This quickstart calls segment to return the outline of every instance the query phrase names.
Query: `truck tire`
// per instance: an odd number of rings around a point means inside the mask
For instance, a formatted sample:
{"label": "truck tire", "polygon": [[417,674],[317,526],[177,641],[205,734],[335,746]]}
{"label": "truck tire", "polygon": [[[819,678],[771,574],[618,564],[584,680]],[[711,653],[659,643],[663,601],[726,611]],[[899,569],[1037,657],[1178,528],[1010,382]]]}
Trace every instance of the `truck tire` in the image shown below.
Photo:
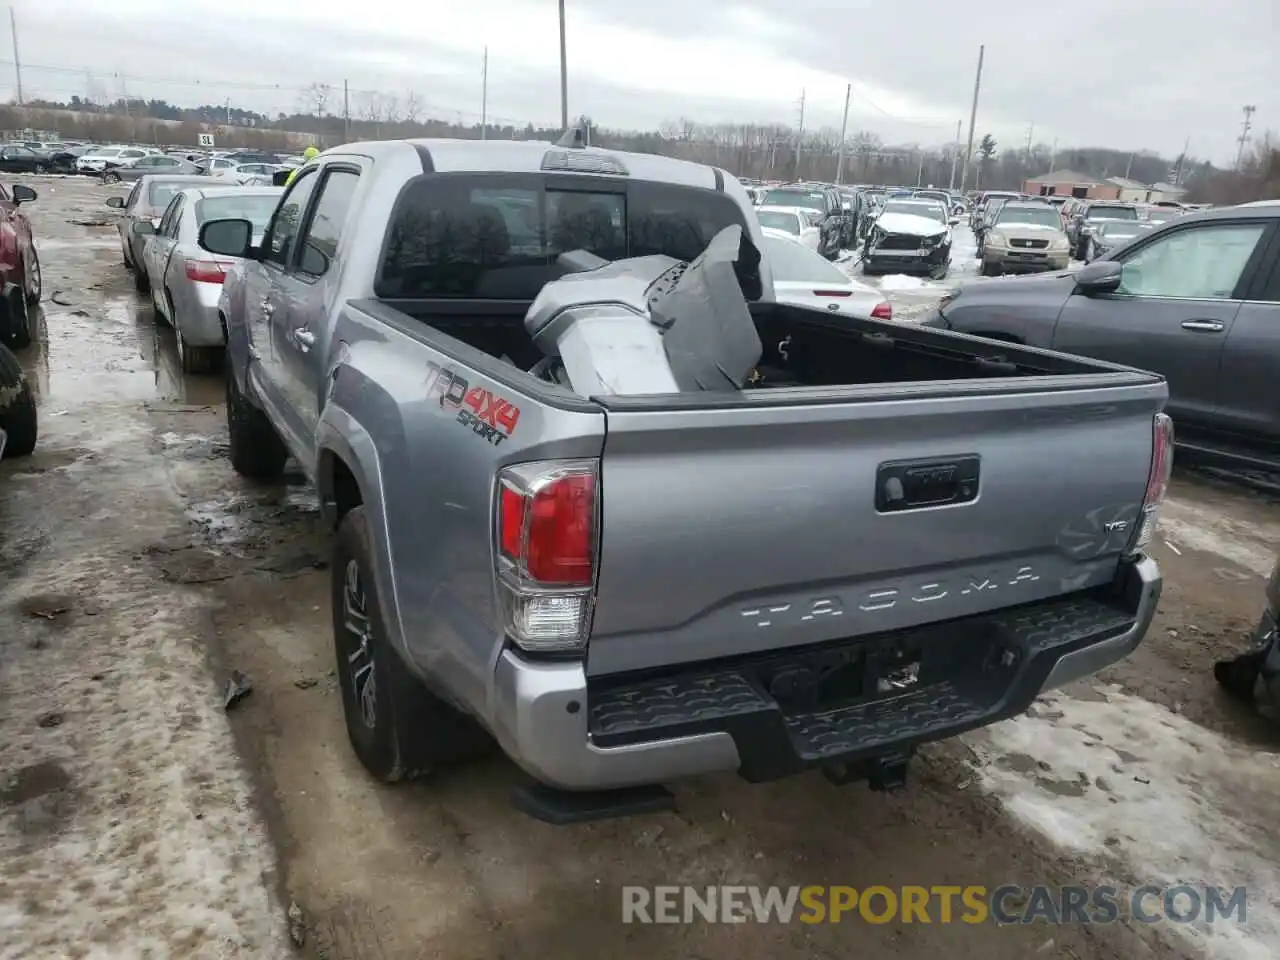
{"label": "truck tire", "polygon": [[364,506],[355,506],[341,520],[335,540],[331,573],[331,590],[336,668],[349,740],[360,763],[379,781],[391,783],[425,776],[449,762],[480,753],[490,741],[485,733],[471,720],[434,695],[410,672],[388,639],[373,574],[371,541]]}
{"label": "truck tire", "polygon": [[20,349],[29,346],[32,340],[32,319],[28,307],[25,292],[14,288],[0,310],[0,344],[11,349]]}
{"label": "truck tire", "polygon": [[16,356],[6,348],[0,345],[0,427],[7,435],[4,450],[4,458],[20,457],[30,455],[36,446],[38,430],[36,404],[30,385]]}
{"label": "truck tire", "polygon": [[40,263],[37,250],[32,246],[30,250],[30,261],[25,271],[26,288],[25,293],[27,304],[33,307],[39,303],[42,295],[42,276]]}
{"label": "truck tire", "polygon": [[276,479],[282,474],[288,453],[285,445],[264,413],[247,400],[239,390],[231,364],[226,363],[226,403],[231,463],[236,472],[249,478],[265,480]]}

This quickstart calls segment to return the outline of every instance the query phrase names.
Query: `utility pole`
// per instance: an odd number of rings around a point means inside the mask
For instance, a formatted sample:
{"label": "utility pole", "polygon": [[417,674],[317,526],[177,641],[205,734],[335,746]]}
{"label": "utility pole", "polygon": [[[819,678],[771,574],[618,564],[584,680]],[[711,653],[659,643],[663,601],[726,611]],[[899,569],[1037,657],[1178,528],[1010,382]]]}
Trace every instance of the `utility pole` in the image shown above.
{"label": "utility pole", "polygon": [[976,113],[979,97],[985,50],[985,45],[981,45],[978,60],[971,110],[967,145],[965,153],[965,161],[961,173],[959,190],[963,193],[965,185],[968,169],[972,159],[973,144],[976,120]]}
{"label": "utility pole", "polygon": [[1243,107],[1244,119],[1242,127],[1242,131],[1238,139],[1238,148],[1235,163],[1235,168],[1239,169],[1242,161],[1244,148],[1249,138],[1249,134],[1252,125],[1251,122],[1252,115],[1256,112],[1256,106],[1252,105],[1246,105]]}
{"label": "utility pole", "polygon": [[487,86],[488,64],[488,55],[487,46],[485,46],[483,54],[482,79],[482,101],[481,140],[487,140]]}
{"label": "utility pole", "polygon": [[1058,140],[1055,136],[1051,150],[1049,173],[1052,173],[1056,167],[1056,156]]}
{"label": "utility pole", "polygon": [[1184,171],[1184,166],[1188,156],[1191,137],[1189,134],[1184,143],[1184,147],[1176,162],[1171,182],[1175,186],[1180,186]]}
{"label": "utility pole", "polygon": [[955,178],[960,149],[960,141],[962,130],[963,120],[958,120],[953,152],[949,182],[949,190],[955,189]]}
{"label": "utility pole", "polygon": [[230,126],[232,121],[231,118],[230,97],[225,98],[225,121],[227,126]]}
{"label": "utility pole", "polygon": [[916,187],[919,188],[923,186],[923,168],[925,155],[923,150],[919,150],[918,166]]}
{"label": "utility pole", "polygon": [[18,36],[16,26],[16,18],[14,9],[11,5],[10,12],[11,28],[14,62],[16,77],[16,98],[18,106],[22,106],[24,102]]}
{"label": "utility pole", "polygon": [[837,184],[841,184],[845,157],[848,114],[851,94],[851,83],[847,85],[840,139],[835,180]]}
{"label": "utility pole", "polygon": [[565,8],[565,0],[559,0],[560,59],[561,110],[562,124],[563,130],[568,130],[567,77],[566,19]]}
{"label": "utility pole", "polygon": [[800,174],[804,128],[806,91],[802,89],[799,105],[799,122],[795,148],[795,169],[794,176],[797,181],[800,180]]}
{"label": "utility pole", "polygon": [[344,78],[343,92],[344,142],[350,142],[350,122],[349,99],[349,81]]}
{"label": "utility pole", "polygon": [[1026,155],[1028,162],[1030,161],[1032,149],[1035,124],[1033,122],[1029,124],[1026,140]]}

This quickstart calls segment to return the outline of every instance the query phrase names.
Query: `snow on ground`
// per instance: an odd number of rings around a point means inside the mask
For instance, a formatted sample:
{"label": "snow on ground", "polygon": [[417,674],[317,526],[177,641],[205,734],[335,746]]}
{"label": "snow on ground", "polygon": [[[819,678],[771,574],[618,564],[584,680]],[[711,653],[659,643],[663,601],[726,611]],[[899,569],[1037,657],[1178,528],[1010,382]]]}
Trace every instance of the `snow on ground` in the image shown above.
{"label": "snow on ground", "polygon": [[1270,576],[1275,560],[1275,545],[1280,543],[1280,526],[1255,517],[1246,521],[1232,517],[1209,507],[1169,498],[1161,507],[1159,529],[1166,541],[1177,547],[1185,546],[1224,558],[1264,578]]}
{"label": "snow on ground", "polygon": [[[204,645],[206,612],[199,594],[163,582],[147,559],[150,545],[187,526],[147,427],[128,407],[76,404],[66,417],[43,421],[40,450],[3,479],[7,507],[29,506],[7,517],[9,543],[34,543],[34,555],[8,568],[0,554],[0,605],[7,627],[0,639],[0,722],[7,732],[0,742],[0,806],[0,960],[70,957],[185,957],[218,959],[286,957],[281,908],[273,894],[274,854],[251,799],[251,786],[239,763],[220,695],[211,678]],[[44,530],[48,517],[28,505],[36,488],[42,501],[58,504],[66,521]],[[85,459],[95,465],[91,484],[77,467]]]}
{"label": "snow on ground", "polygon": [[897,291],[916,290],[930,286],[928,281],[915,276],[900,274],[891,274],[882,277],[879,285],[882,290],[889,291]]}
{"label": "snow on ground", "polygon": [[1280,765],[1280,755],[1236,744],[1148,701],[1124,695],[1116,687],[1094,687],[1090,696],[1072,696],[1059,692],[1041,699],[1029,714],[989,728],[971,737],[983,787],[998,797],[1009,812],[1062,849],[1075,854],[1123,861],[1131,875],[1110,880],[1121,890],[1141,885],[1248,888],[1246,922],[1165,924],[1192,940],[1213,960],[1270,960],[1280,939],[1280,867],[1260,852],[1257,838],[1230,814],[1248,798],[1265,805],[1260,794],[1273,788]]}
{"label": "snow on ground", "polygon": [[[981,784],[1016,818],[1064,851],[1095,860],[1118,888],[1131,890],[1141,885],[1248,888],[1247,922],[1162,924],[1184,937],[1197,952],[1214,960],[1262,960],[1280,955],[1280,869],[1253,827],[1232,813],[1271,809],[1280,775],[1280,754],[1230,740],[1164,707],[1124,693],[1116,686],[1082,684],[1042,697],[1027,714],[970,735]],[[1254,514],[1248,518],[1215,504],[1211,495],[1195,503],[1173,497],[1163,504],[1158,531],[1165,543],[1207,553],[1266,578],[1272,569],[1274,544],[1280,541],[1280,525]]]}

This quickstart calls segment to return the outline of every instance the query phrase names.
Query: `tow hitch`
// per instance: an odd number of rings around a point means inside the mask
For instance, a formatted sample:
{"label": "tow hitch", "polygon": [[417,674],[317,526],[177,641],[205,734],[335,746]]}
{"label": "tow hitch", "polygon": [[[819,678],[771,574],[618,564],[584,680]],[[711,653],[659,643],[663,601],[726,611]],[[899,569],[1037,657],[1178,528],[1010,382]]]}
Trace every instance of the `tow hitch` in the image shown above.
{"label": "tow hitch", "polygon": [[832,784],[843,786],[863,780],[867,781],[869,789],[873,791],[884,792],[900,789],[906,785],[908,768],[912,752],[899,752],[852,763],[833,763],[822,767],[824,775]]}

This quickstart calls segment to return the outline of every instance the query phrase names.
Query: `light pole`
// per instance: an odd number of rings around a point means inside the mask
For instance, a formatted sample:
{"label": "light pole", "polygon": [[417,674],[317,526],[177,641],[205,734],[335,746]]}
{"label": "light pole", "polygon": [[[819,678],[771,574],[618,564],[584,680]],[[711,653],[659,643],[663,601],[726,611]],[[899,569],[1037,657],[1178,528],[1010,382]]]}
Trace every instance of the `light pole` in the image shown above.
{"label": "light pole", "polygon": [[568,130],[567,73],[566,28],[565,0],[559,0],[560,61],[561,113],[563,130]]}

